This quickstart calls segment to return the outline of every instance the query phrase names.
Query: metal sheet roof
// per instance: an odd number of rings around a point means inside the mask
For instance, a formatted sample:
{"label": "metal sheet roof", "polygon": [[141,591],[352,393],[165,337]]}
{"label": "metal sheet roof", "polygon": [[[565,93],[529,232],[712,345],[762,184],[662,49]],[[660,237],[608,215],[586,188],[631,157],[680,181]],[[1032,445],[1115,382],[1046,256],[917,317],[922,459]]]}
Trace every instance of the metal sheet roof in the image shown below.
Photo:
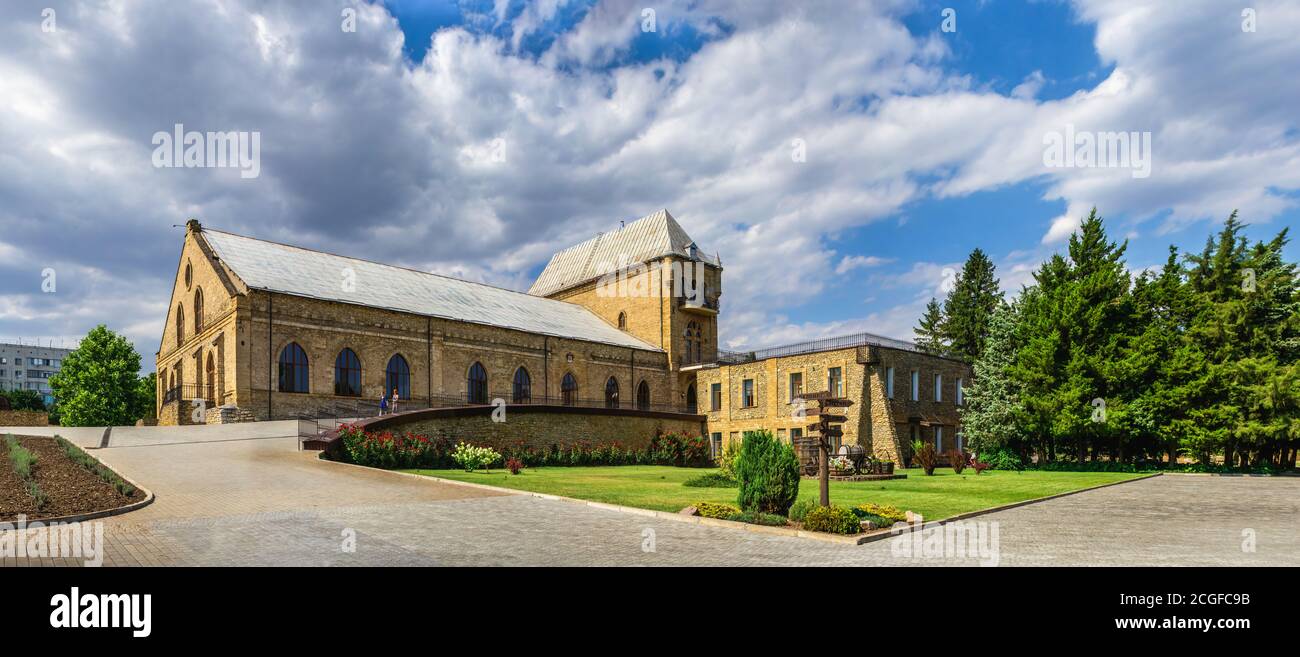
{"label": "metal sheet roof", "polygon": [[[335,255],[204,228],[201,233],[220,259],[250,288],[405,312],[561,337],[654,351],[662,350],[618,329],[582,306],[488,285],[400,267]],[[346,271],[351,270],[352,285],[345,285]]]}
{"label": "metal sheet roof", "polygon": [[[585,283],[628,266],[668,255],[690,258],[689,246],[694,242],[666,209],[641,218],[617,230],[600,234],[586,241],[556,253],[529,290],[531,295],[546,296]],[[697,247],[697,259],[713,265],[720,265],[717,259],[704,253]]]}

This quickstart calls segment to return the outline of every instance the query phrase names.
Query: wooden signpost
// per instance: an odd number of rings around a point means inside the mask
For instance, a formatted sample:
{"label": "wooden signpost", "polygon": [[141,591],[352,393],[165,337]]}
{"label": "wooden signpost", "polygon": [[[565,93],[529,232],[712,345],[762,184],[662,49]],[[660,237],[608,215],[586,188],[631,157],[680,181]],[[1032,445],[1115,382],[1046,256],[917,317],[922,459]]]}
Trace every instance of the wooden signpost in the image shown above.
{"label": "wooden signpost", "polygon": [[843,398],[833,397],[829,391],[804,394],[802,398],[806,401],[817,402],[820,408],[805,410],[805,415],[810,418],[815,417],[818,421],[814,424],[807,425],[807,432],[818,435],[820,506],[830,507],[829,492],[829,465],[830,439],[843,437],[843,429],[837,425],[847,422],[847,416],[828,412],[834,409],[852,406],[853,401]]}

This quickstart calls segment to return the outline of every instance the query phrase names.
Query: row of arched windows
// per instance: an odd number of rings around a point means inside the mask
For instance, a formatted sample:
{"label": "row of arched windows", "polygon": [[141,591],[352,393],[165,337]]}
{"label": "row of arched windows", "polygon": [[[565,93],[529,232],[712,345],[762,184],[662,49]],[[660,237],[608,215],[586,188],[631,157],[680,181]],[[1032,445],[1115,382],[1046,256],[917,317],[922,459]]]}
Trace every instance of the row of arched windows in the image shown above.
{"label": "row of arched windows", "polygon": [[[293,393],[310,393],[309,374],[309,361],[305,350],[295,341],[284,347],[280,354],[278,364],[278,391]],[[336,358],[334,368],[334,394],[340,396],[358,396],[362,394],[360,360],[351,348],[343,348]],[[385,368],[385,395],[396,388],[401,399],[410,399],[410,368],[402,354],[394,354]],[[467,371],[466,401],[472,404],[489,404],[488,372],[480,362],[474,362]],[[514,373],[512,384],[512,403],[523,404],[532,403],[531,374],[521,365]],[[565,405],[575,405],[579,402],[577,380],[572,373],[566,373],[561,382],[561,402]],[[605,405],[609,408],[619,408],[619,386],[616,378],[611,376],[605,385]],[[643,380],[637,388],[636,407],[641,410],[649,410],[651,403],[650,386]]]}
{"label": "row of arched windows", "polygon": [[[279,392],[310,393],[309,360],[305,351],[297,342],[286,345],[281,351],[278,362],[278,388]],[[336,357],[334,369],[334,394],[340,396],[358,396],[362,395],[360,360],[351,348],[343,348]],[[410,368],[405,358],[400,354],[396,354],[388,361],[385,371],[385,395],[395,389],[402,399],[410,399]]]}
{"label": "row of arched windows", "polygon": [[[199,335],[204,329],[204,300],[201,288],[196,288],[194,294],[193,300],[194,324],[194,335]],[[175,319],[176,342],[178,347],[184,343],[185,337],[185,312],[182,304],[177,304]]]}

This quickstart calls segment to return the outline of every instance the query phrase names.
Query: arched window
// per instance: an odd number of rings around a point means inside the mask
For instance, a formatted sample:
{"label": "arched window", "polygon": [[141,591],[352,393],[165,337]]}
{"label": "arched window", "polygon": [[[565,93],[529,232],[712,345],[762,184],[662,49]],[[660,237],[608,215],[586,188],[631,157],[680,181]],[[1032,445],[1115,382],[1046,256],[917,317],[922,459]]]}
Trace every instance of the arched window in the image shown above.
{"label": "arched window", "polygon": [[216,363],[214,354],[210,351],[207,358],[206,371],[206,390],[203,397],[211,402],[215,402],[217,399]]}
{"label": "arched window", "polygon": [[479,362],[475,362],[470,368],[468,372],[467,383],[467,401],[471,404],[484,404],[488,403],[488,376],[486,370]]}
{"label": "arched window", "polygon": [[176,331],[176,341],[178,347],[182,345],[184,341],[185,327],[184,329],[185,315],[183,309],[183,305],[178,304],[176,311],[175,323]]}
{"label": "arched window", "polygon": [[698,408],[697,397],[697,392],[696,385],[693,383],[688,386],[686,394],[687,409],[689,413],[696,413]]}
{"label": "arched window", "polygon": [[300,345],[295,342],[285,346],[279,357],[278,388],[280,392],[299,393],[309,393],[309,367],[307,355]]}
{"label": "arched window", "polygon": [[204,329],[204,300],[201,288],[196,288],[194,295],[194,330],[196,335],[200,334]]}
{"label": "arched window", "polygon": [[689,322],[685,331],[685,346],[686,350],[684,362],[688,364],[693,364],[701,361],[701,329],[696,321]]}
{"label": "arched window", "polygon": [[627,318],[625,312],[620,312],[618,316],[618,328],[622,330],[626,330],[627,326]]}
{"label": "arched window", "polygon": [[396,354],[390,358],[386,368],[384,395],[390,397],[395,389],[402,400],[411,400],[410,383],[410,369],[406,360],[401,354]]}
{"label": "arched window", "polygon": [[566,373],[562,380],[561,388],[562,394],[562,404],[568,406],[577,404],[578,387],[577,382],[572,373]]}
{"label": "arched window", "polygon": [[513,381],[513,389],[512,402],[518,404],[525,404],[531,402],[531,378],[529,373],[524,366],[520,366],[515,373]]}
{"label": "arched window", "polygon": [[619,404],[619,387],[616,379],[611,376],[608,380],[605,387],[605,404],[606,408],[618,408]]}
{"label": "arched window", "polygon": [[650,396],[650,389],[646,381],[642,381],[639,385],[637,391],[636,403],[639,410],[650,410],[651,403]]}
{"label": "arched window", "polygon": [[361,367],[357,356],[354,351],[349,348],[344,348],[336,357],[334,383],[335,395],[344,396],[361,396]]}

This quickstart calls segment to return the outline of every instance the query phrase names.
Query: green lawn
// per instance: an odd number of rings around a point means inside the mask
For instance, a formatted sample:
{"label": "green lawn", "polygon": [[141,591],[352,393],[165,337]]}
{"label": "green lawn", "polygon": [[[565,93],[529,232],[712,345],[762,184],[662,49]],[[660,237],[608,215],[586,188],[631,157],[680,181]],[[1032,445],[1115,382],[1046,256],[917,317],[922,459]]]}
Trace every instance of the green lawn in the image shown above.
{"label": "green lawn", "polygon": [[[1138,477],[1136,473],[1030,472],[988,471],[978,477],[969,469],[959,476],[950,469],[939,469],[929,478],[918,469],[904,471],[909,478],[874,482],[831,482],[831,500],[833,504],[854,505],[869,502],[892,505],[921,513],[926,519],[936,520],[962,513]],[[635,507],[674,512],[701,500],[735,504],[738,490],[734,488],[692,488],[681,485],[684,480],[714,470],[658,466],[620,466],[616,467],[554,467],[525,469],[518,477],[500,469],[467,473],[462,470],[406,470],[412,473]],[[800,499],[818,499],[817,481],[804,479],[801,483]]]}

